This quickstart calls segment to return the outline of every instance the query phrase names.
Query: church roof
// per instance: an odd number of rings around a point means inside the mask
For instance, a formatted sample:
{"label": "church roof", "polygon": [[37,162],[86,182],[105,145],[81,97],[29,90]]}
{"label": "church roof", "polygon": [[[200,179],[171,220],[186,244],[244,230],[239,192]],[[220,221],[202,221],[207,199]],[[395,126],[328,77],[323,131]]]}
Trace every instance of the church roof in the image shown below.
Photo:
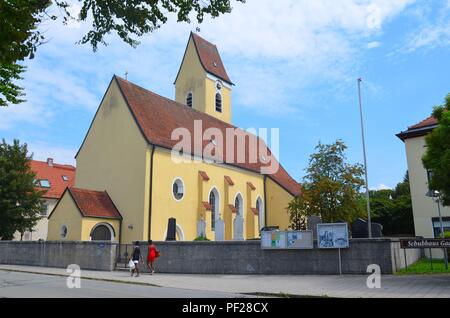
{"label": "church roof", "polygon": [[[179,141],[171,139],[173,131],[178,128],[186,128],[194,137],[194,121],[199,120],[202,122],[202,126],[203,132],[209,128],[216,128],[222,131],[223,136],[226,137],[226,128],[238,129],[247,136],[246,138],[256,138],[256,137],[216,118],[154,93],[114,75],[113,80],[116,81],[143,135],[146,139],[148,143],[171,150]],[[237,152],[237,142],[235,142],[234,160],[230,163],[226,161],[227,155],[225,140],[221,150],[223,160],[226,164],[234,166],[257,173],[261,173],[261,168],[270,166],[270,159],[276,160],[264,142],[261,143],[269,156],[266,163],[261,162],[261,158],[257,158],[256,162],[250,162],[250,153],[259,153],[257,149],[252,149],[250,144],[247,139],[246,146],[245,162],[239,164]],[[266,175],[273,180],[286,190],[293,195],[298,195],[301,189],[300,185],[291,177],[281,165],[275,174]],[[212,142],[203,140],[203,138],[192,138],[191,154],[201,157],[203,156],[203,149]],[[194,147],[194,143],[202,142],[200,147]],[[201,149],[202,153],[195,153],[196,148]]]}
{"label": "church roof", "polygon": [[114,204],[112,200],[106,191],[101,192],[71,187],[68,190],[76,204],[81,214],[85,217],[103,218],[118,219],[122,219],[122,217]]}
{"label": "church roof", "polygon": [[[216,45],[212,44],[195,33],[191,33],[194,45],[201,64],[203,68],[207,73],[211,74],[224,81],[232,85],[233,84],[228,75],[225,68]],[[177,76],[178,79],[179,72]],[[181,71],[181,65],[180,68]]]}

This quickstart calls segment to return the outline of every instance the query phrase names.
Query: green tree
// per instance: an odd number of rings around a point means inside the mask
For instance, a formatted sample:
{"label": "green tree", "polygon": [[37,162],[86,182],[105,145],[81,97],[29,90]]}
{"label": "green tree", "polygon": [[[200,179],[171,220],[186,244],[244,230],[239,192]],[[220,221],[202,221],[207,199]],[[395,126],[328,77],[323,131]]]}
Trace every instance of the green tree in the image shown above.
{"label": "green tree", "polygon": [[329,223],[340,221],[351,222],[365,214],[359,202],[361,196],[360,192],[361,188],[364,184],[363,175],[363,167],[359,164],[350,164],[346,162],[345,151],[347,147],[342,140],[337,140],[334,144],[326,145],[319,143],[316,148],[317,152],[311,155],[308,168],[306,170],[307,173],[303,181],[301,197],[295,198],[290,204],[287,209],[292,223],[291,227],[305,227],[304,223],[307,216],[314,215],[320,216],[324,222]]}
{"label": "green tree", "polygon": [[[123,41],[134,47],[139,44],[136,38],[153,32],[167,22],[169,13],[175,14],[178,22],[191,22],[190,17],[195,15],[195,20],[199,23],[203,22],[205,16],[217,17],[222,14],[232,12],[231,0],[133,0],[117,1],[95,0],[81,0],[81,11],[75,16],[67,1],[63,0],[0,0],[0,106],[5,106],[9,103],[16,104],[24,101],[19,97],[23,95],[21,87],[13,82],[19,80],[25,69],[18,64],[27,58],[33,58],[38,47],[46,41],[44,33],[40,31],[39,27],[43,21],[51,19],[55,20],[60,18],[65,25],[70,21],[88,22],[91,27],[78,43],[83,44],[89,43],[95,52],[100,44],[106,45],[105,37],[112,32],[117,34]],[[52,2],[59,10],[60,16],[48,13]],[[245,0],[234,0],[238,2],[245,2]]]}
{"label": "green tree", "polygon": [[372,216],[372,221],[383,225],[383,233],[385,236],[394,235],[406,235],[410,236],[414,235],[414,225],[413,214],[408,174],[407,172],[404,180],[398,184],[394,190],[387,190],[371,191],[370,201]]}
{"label": "green tree", "polygon": [[426,136],[426,151],[423,159],[423,163],[426,169],[432,171],[432,176],[430,182],[430,189],[436,190],[440,192],[440,198],[444,206],[450,206],[450,94],[448,94],[445,100],[445,104],[434,108],[433,115],[438,121],[438,127],[434,129],[431,133]]}
{"label": "green tree", "polygon": [[32,157],[27,155],[27,144],[20,145],[18,140],[14,140],[12,145],[7,144],[4,139],[0,145],[0,240],[11,240],[17,230],[23,235],[24,232],[29,231],[34,227],[39,219],[39,214],[42,207],[42,199],[43,191],[36,190],[34,181],[35,175],[31,170],[29,163]]}

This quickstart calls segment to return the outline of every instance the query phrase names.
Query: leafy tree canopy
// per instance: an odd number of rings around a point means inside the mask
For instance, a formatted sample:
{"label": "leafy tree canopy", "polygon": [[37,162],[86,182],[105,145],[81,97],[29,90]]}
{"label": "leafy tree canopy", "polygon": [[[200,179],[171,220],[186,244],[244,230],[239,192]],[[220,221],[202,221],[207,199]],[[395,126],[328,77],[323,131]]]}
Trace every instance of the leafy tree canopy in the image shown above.
{"label": "leafy tree canopy", "polygon": [[[370,201],[372,216],[372,221],[383,225],[383,234],[386,236],[392,235],[397,236],[399,235],[414,236],[414,224],[408,172],[403,180],[392,190],[387,190],[371,191],[370,196]],[[365,206],[365,201],[361,203]]]}
{"label": "leafy tree canopy", "polygon": [[307,174],[304,178],[302,194],[291,202],[288,207],[288,211],[291,221],[291,228],[296,229],[303,229],[306,225],[306,217],[313,215],[320,216],[325,223],[332,223],[338,221],[343,221],[351,223],[355,219],[364,215],[364,210],[359,202],[361,197],[360,192],[361,188],[364,184],[363,175],[363,167],[359,164],[350,164],[346,162],[345,151],[347,147],[342,140],[337,140],[334,144],[326,145],[319,143],[316,149],[317,152],[311,155],[308,168],[306,170]]}
{"label": "leafy tree canopy", "polygon": [[450,206],[450,94],[448,94],[445,100],[445,104],[434,108],[433,115],[438,121],[438,127],[434,129],[431,133],[426,136],[426,152],[423,158],[423,163],[425,168],[432,171],[432,175],[430,183],[430,188],[439,192],[443,205]]}
{"label": "leafy tree canopy", "polygon": [[39,214],[42,208],[42,196],[44,192],[36,190],[34,181],[35,175],[31,170],[29,163],[31,159],[27,153],[27,144],[20,145],[18,140],[14,140],[12,145],[7,144],[4,139],[0,145],[0,239],[5,240],[11,240],[17,230],[22,234],[27,231],[31,231],[39,219]]}

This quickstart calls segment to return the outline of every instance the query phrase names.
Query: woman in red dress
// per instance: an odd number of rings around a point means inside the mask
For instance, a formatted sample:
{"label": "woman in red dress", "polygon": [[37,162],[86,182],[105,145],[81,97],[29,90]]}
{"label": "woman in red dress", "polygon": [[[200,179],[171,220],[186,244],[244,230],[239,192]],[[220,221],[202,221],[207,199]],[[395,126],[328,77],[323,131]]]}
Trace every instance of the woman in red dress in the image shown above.
{"label": "woman in red dress", "polygon": [[155,267],[154,263],[156,259],[159,255],[159,251],[157,250],[155,245],[153,244],[152,240],[149,240],[148,243],[148,251],[147,264],[150,274],[153,274],[155,271]]}

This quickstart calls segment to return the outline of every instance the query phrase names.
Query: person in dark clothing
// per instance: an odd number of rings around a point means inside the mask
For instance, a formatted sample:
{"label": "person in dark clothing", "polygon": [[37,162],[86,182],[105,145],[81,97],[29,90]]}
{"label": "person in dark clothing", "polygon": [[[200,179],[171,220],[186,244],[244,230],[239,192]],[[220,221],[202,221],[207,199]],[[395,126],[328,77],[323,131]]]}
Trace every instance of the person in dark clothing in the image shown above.
{"label": "person in dark clothing", "polygon": [[132,260],[135,265],[135,268],[131,271],[131,275],[132,277],[134,273],[136,273],[135,277],[139,277],[139,262],[142,262],[141,250],[140,249],[138,242],[136,242],[133,251],[132,256]]}

